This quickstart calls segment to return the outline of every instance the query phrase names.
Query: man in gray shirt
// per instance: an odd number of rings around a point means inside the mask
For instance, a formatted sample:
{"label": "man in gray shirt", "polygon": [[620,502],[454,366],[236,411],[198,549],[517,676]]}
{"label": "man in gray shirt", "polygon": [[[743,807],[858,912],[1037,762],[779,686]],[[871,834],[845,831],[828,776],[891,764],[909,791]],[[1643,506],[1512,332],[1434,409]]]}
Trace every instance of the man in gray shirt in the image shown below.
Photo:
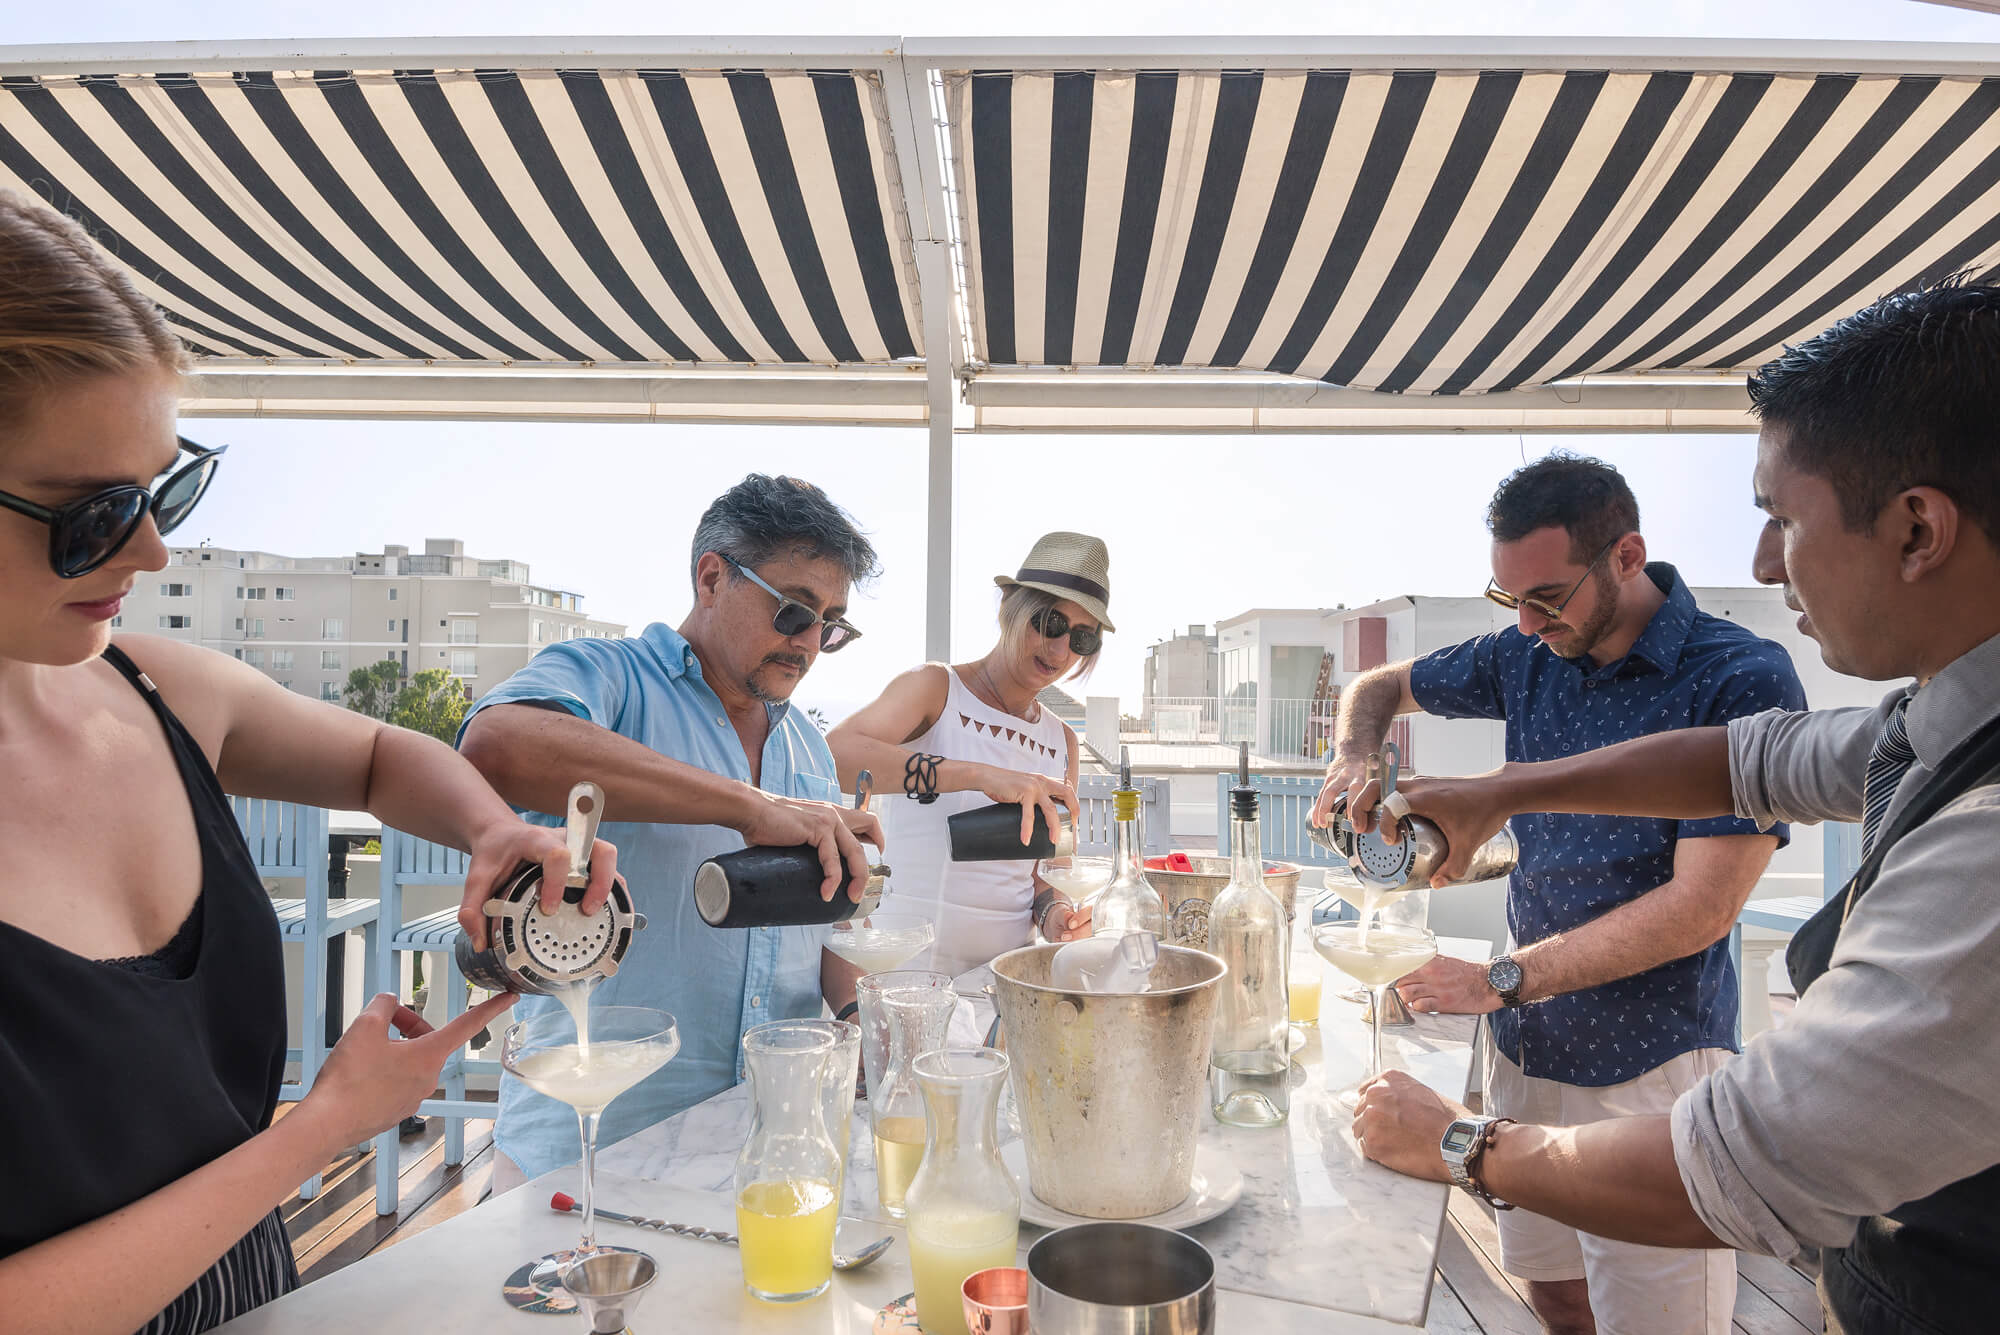
{"label": "man in gray shirt", "polygon": [[1670,1115],[1550,1129],[1471,1118],[1399,1072],[1370,1087],[1355,1122],[1364,1153],[1402,1171],[1459,1184],[1601,1235],[1668,1247],[1731,1246],[1785,1257],[1824,1248],[1821,1296],[1832,1332],[1990,1331],[1989,1288],[2000,1280],[2000,894],[1992,864],[2000,848],[2000,447],[2000,288],[1949,283],[1887,297],[1759,370],[1750,390],[1762,423],[1754,488],[1769,519],[1754,556],[1757,579],[1780,585],[1832,668],[1872,680],[1916,679],[1871,708],[1765,713],[1722,726],[1665,733],[1554,763],[1506,766],[1488,777],[1407,784],[1409,806],[1439,822],[1454,849],[1472,849],[1513,814],[1550,811],[1697,818],[1731,812],[1758,822],[1842,820],[1864,824],[1864,868],[1796,937],[1788,959],[1802,996],[1790,1020],[1680,1098]]}

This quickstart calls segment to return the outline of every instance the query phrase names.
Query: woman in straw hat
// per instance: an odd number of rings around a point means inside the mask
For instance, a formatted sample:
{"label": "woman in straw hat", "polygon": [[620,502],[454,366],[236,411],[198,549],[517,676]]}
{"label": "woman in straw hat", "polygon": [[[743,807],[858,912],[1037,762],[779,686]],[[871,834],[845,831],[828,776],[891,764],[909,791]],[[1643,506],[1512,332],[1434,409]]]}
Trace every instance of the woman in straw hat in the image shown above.
{"label": "woman in straw hat", "polygon": [[934,903],[936,935],[932,967],[953,976],[1031,941],[1036,930],[1050,941],[1089,935],[1089,913],[1037,880],[1031,860],[957,864],[948,859],[946,817],[991,802],[1021,802],[1025,842],[1037,807],[1053,829],[1059,804],[1075,812],[1078,741],[1070,728],[1036,701],[1041,690],[1093,667],[1109,622],[1108,549],[1097,537],[1056,531],[1039,538],[1016,574],[994,579],[1001,590],[998,640],[984,656],[962,664],[926,663],[896,677],[878,699],[834,728],[828,738],[846,785],[868,769],[886,794],[899,784],[916,802],[895,807],[895,892],[901,901],[928,900]]}

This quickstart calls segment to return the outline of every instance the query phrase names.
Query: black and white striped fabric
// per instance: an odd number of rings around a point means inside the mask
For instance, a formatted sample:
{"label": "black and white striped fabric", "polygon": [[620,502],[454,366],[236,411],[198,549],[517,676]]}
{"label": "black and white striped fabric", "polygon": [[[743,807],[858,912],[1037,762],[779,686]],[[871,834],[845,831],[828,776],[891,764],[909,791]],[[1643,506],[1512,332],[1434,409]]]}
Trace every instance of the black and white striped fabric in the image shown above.
{"label": "black and white striped fabric", "polygon": [[1908,735],[1907,710],[1913,696],[1905,696],[1893,709],[1887,719],[1883,733],[1871,751],[1864,778],[1863,853],[1872,850],[1883,821],[1901,782],[1916,756]]}
{"label": "black and white striped fabric", "polygon": [[0,81],[0,185],[26,190],[78,219],[129,267],[201,357],[512,364],[877,363],[921,357],[913,255],[879,76],[873,72],[406,70],[13,78]]}
{"label": "black and white striped fabric", "polygon": [[2000,266],[2000,79],[1734,73],[1258,70],[1239,72],[952,72],[945,80],[969,269],[975,359],[991,364],[1254,368],[1401,394],[1468,394],[1615,371],[1746,368],[1881,294],[1927,275]]}
{"label": "black and white striped fabric", "polygon": [[198,1335],[297,1289],[300,1283],[293,1252],[279,1212],[273,1210],[164,1310],[143,1326],[136,1335]]}

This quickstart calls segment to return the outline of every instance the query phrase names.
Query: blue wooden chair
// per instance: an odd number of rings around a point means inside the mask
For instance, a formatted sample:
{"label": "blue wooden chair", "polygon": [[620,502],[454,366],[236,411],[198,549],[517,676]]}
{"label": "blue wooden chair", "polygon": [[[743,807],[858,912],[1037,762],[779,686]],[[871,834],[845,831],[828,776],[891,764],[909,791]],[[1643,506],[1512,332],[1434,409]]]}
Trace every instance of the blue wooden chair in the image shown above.
{"label": "blue wooden chair", "polygon": [[[426,974],[431,989],[443,988],[447,1019],[457,1017],[467,1009],[467,987],[453,951],[459,930],[456,905],[404,922],[403,891],[408,886],[451,886],[463,893],[469,854],[385,826],[382,833],[381,880],[382,928],[375,937],[375,975],[391,986],[400,977],[396,952],[422,953],[433,960]],[[466,1099],[465,1082],[468,1072],[499,1072],[498,1061],[469,1058],[462,1049],[448,1059],[440,1075],[441,1097],[424,1100],[417,1114],[446,1118],[444,1162],[449,1166],[461,1164],[465,1157],[465,1120],[494,1117],[495,1105]],[[390,1128],[375,1138],[377,1214],[392,1215],[399,1210],[398,1129]]]}
{"label": "blue wooden chair", "polygon": [[[1111,796],[1118,783],[1112,775],[1080,775],[1076,788],[1081,807],[1077,820],[1077,854],[1103,856],[1112,852],[1114,819]],[[1142,777],[1135,780],[1141,792],[1141,835],[1144,854],[1148,856],[1164,855],[1172,850],[1170,780]]]}
{"label": "blue wooden chair", "polygon": [[[328,993],[328,961],[332,940],[357,929],[364,934],[363,968],[364,992],[372,995],[375,987],[375,947],[379,903],[373,899],[330,899],[328,876],[328,813],[325,809],[257,798],[234,797],[231,802],[259,877],[303,881],[304,898],[272,898],[282,939],[302,945],[302,1046],[288,1049],[287,1060],[298,1063],[299,1080],[281,1086],[280,1100],[297,1102],[310,1090],[326,1058],[329,1007],[338,1004]],[[317,1173],[299,1188],[300,1199],[310,1199],[319,1192],[321,1177]]]}

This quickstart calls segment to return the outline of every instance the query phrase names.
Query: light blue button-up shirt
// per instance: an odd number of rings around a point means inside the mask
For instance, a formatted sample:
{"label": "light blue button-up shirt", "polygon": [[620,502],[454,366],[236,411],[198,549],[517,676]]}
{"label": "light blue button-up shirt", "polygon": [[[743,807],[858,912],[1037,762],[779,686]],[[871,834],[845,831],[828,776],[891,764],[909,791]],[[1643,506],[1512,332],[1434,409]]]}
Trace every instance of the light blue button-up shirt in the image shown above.
{"label": "light blue button-up shirt", "polygon": [[[618,867],[646,921],[616,975],[596,988],[591,1006],[648,1005],[676,1017],[682,1050],[666,1067],[613,1102],[602,1118],[600,1143],[608,1145],[731,1087],[741,1076],[740,1035],[766,1020],[813,1017],[820,1013],[819,970],[825,927],[717,930],[702,922],[692,896],[693,875],[703,860],[745,845],[739,833],[719,826],[607,822],[598,833],[618,847]],[[686,639],[666,624],[655,624],[625,640],[581,639],[553,645],[477,702],[467,721],[480,710],[508,702],[560,709],[697,768],[748,783],[752,777],[741,742]],[[531,1177],[578,1159],[580,1148],[574,1111],[509,1077],[502,1080],[494,1143]],[[836,764],[819,730],[788,705],[772,705],[760,776],[761,789],[784,797],[838,801]],[[558,1007],[550,997],[524,997],[512,1014],[524,1018]],[[559,827],[559,817],[523,811],[531,822]]]}

